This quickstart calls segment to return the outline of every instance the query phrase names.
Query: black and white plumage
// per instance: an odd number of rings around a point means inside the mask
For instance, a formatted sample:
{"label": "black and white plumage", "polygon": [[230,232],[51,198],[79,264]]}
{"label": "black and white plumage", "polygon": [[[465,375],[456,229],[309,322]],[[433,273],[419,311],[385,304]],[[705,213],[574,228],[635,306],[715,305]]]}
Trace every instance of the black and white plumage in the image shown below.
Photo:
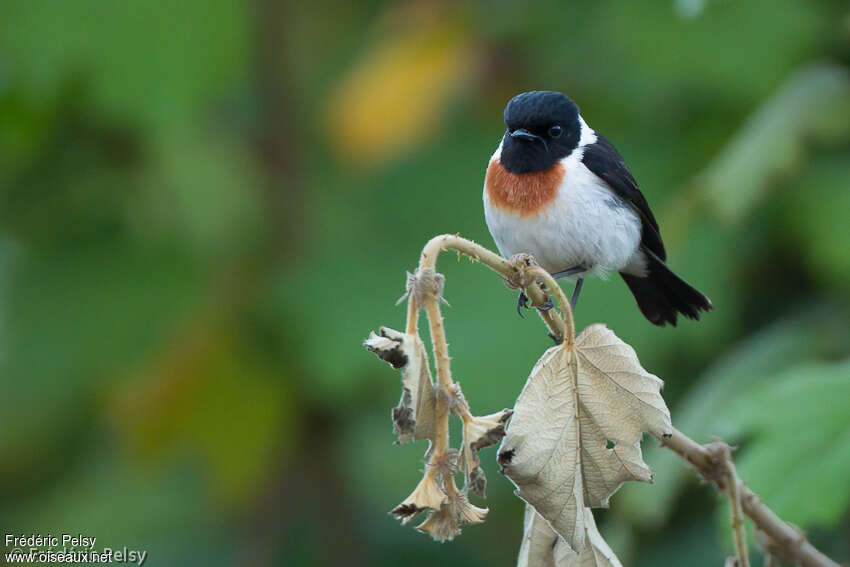
{"label": "black and white plumage", "polygon": [[586,276],[604,276],[611,271],[619,272],[632,292],[642,313],[655,325],[675,324],[679,313],[694,319],[699,319],[699,312],[714,308],[707,298],[676,275],[665,265],[666,255],[657,222],[623,159],[611,143],[587,125],[574,102],[562,94],[549,91],[535,91],[518,95],[508,103],[504,115],[507,130],[488,167],[484,191],[485,219],[502,256],[508,257],[521,252],[531,253],[544,269],[554,274],[566,272],[565,277],[576,278],[578,287]]}

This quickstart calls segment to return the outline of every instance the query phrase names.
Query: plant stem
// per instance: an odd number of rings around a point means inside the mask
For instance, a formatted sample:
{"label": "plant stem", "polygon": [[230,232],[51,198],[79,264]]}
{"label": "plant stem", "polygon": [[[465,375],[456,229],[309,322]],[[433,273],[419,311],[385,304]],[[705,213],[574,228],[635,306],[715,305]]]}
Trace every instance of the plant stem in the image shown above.
{"label": "plant stem", "polygon": [[[673,451],[693,465],[701,475],[729,493],[736,548],[740,567],[749,567],[741,512],[745,513],[770,540],[770,555],[798,562],[804,567],[841,567],[810,544],[804,535],[780,518],[749,489],[738,476],[732,461],[730,448],[724,443],[701,445],[674,428],[671,437],[659,437],[660,443]],[[540,307],[546,303],[546,296],[535,281],[541,280],[553,296],[563,314],[563,318],[552,309],[539,314],[554,335],[562,339],[566,349],[574,346],[575,332],[572,311],[561,288],[550,274],[528,259],[508,261],[480,245],[456,235],[447,234],[432,238],[423,249],[417,274],[421,274],[428,269],[434,269],[439,253],[446,249],[452,249],[482,263],[503,276],[509,284],[522,287],[534,304]],[[439,386],[443,393],[438,396],[438,432],[430,464],[446,458],[448,449],[448,396],[454,391],[445,332],[437,293],[427,293],[424,300],[424,306],[428,317]],[[408,334],[416,334],[419,305],[416,304],[416,293],[411,292],[409,300],[407,330]],[[455,493],[454,477],[446,479],[446,493]]]}
{"label": "plant stem", "polygon": [[728,474],[726,484],[726,488],[729,499],[730,509],[730,521],[733,532],[735,548],[738,559],[738,567],[750,567],[749,558],[747,547],[740,496],[741,482],[737,475],[735,467],[731,459],[727,458],[726,463]]}
{"label": "plant stem", "polygon": [[575,341],[575,326],[571,307],[562,289],[555,279],[546,271],[538,266],[536,266],[528,270],[528,275],[534,278],[542,280],[550,294],[553,294],[564,315],[564,338],[563,343],[565,348],[573,348]]}
{"label": "plant stem", "polygon": [[408,303],[407,324],[406,333],[410,335],[418,335],[418,316],[420,307],[417,304],[416,299],[412,294],[408,299]]}
{"label": "plant stem", "polygon": [[[425,300],[425,307],[429,323],[439,388],[446,392],[450,391],[453,385],[444,326],[437,298],[428,296]],[[437,413],[436,417],[437,427],[435,440],[434,455],[436,459],[444,458],[448,449],[449,439],[448,409],[446,395],[437,394]]]}
{"label": "plant stem", "polygon": [[[534,282],[540,278],[550,291],[554,291],[559,306],[566,315],[567,323],[552,309],[539,313],[555,337],[566,338],[564,344],[571,347],[574,343],[574,328],[570,307],[562,290],[548,273],[531,263],[521,266],[505,260],[482,246],[456,235],[442,235],[431,239],[423,249],[416,276],[420,277],[429,270],[434,270],[439,253],[446,249],[452,249],[484,264],[503,276],[509,282],[524,286],[527,294],[536,305],[545,305],[547,296]],[[430,290],[420,295],[414,287],[409,294],[406,330],[408,334],[418,334],[418,301],[421,297],[428,319],[438,383],[441,391],[437,398],[436,431],[433,450],[429,461],[429,465],[438,465],[448,459],[449,439],[449,397],[453,392],[454,383],[452,379],[446,336],[439,304],[440,299],[438,290]],[[444,488],[449,497],[457,492],[453,476],[447,475]]]}
{"label": "plant stem", "polygon": [[[731,475],[727,464],[731,461],[728,445],[715,443],[704,446],[697,443],[675,428],[670,438],[658,438],[662,445],[672,450],[693,465],[703,477],[723,487],[730,477],[739,485],[739,499],[742,510],[770,540],[772,549],[778,551],[772,554],[798,562],[804,567],[841,567],[813,546],[802,533],[780,518],[749,489],[732,469]],[[720,446],[725,446],[726,450],[722,451],[716,450]]]}
{"label": "plant stem", "polygon": [[[420,259],[419,270],[427,268],[435,268],[438,256],[441,251],[450,249],[466,255],[472,259],[481,263],[503,276],[507,282],[513,285],[524,285],[524,290],[535,306],[542,306],[546,304],[546,294],[529,277],[535,271],[533,265],[520,266],[505,259],[473,241],[455,235],[445,234],[432,238],[423,249]],[[548,289],[555,292],[559,308],[564,313],[568,323],[553,309],[538,312],[553,335],[560,341],[564,340],[565,330],[568,326],[573,331],[569,334],[575,335],[571,310],[568,302],[557,284],[545,270],[539,269],[538,278],[543,279]],[[407,325],[408,333],[412,334],[416,327],[416,308],[409,307]]]}

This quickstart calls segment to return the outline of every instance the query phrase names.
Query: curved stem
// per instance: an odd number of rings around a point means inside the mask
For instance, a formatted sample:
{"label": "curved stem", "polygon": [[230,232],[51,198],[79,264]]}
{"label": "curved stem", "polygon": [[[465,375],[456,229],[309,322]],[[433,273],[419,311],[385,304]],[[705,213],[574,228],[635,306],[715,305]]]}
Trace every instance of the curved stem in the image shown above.
{"label": "curved stem", "polygon": [[408,298],[408,307],[406,329],[406,333],[410,335],[418,335],[418,316],[420,307],[416,303],[415,297],[412,295]]}
{"label": "curved stem", "polygon": [[565,348],[573,348],[575,340],[575,328],[572,310],[570,304],[565,295],[562,289],[555,279],[546,271],[539,267],[534,267],[527,272],[536,280],[539,279],[543,281],[548,292],[554,295],[559,306],[564,315],[564,321],[565,331],[563,337],[563,343]]}
{"label": "curved stem", "polygon": [[[428,270],[434,270],[439,253],[446,249],[452,249],[482,263],[501,275],[509,282],[521,282],[531,277],[531,284],[525,286],[526,293],[536,305],[545,305],[546,295],[534,282],[540,278],[554,295],[560,308],[566,315],[566,322],[552,310],[539,313],[555,337],[563,338],[564,344],[571,347],[574,343],[574,326],[569,304],[561,288],[549,274],[536,265],[524,270],[487,249],[469,240],[456,235],[447,235],[433,237],[425,246],[421,254],[417,275],[421,275]],[[422,297],[429,325],[438,383],[442,393],[438,395],[434,446],[429,463],[436,464],[446,460],[449,448],[448,399],[452,394],[454,383],[452,379],[446,336],[438,295],[430,291]],[[418,334],[419,295],[415,289],[410,291],[406,326],[408,334]],[[445,479],[444,488],[449,497],[457,492],[453,475]]]}
{"label": "curved stem", "polygon": [[[466,255],[475,261],[480,262],[501,275],[510,283],[519,283],[524,275],[518,266],[475,242],[456,235],[444,234],[430,239],[423,249],[420,258],[419,270],[427,268],[435,268],[440,251],[450,249]],[[555,292],[559,308],[565,315],[567,322],[554,310],[538,311],[541,317],[554,336],[560,341],[565,340],[566,335],[574,335],[571,309],[565,295],[552,277],[539,267],[539,273],[548,276],[548,280],[541,275],[536,276],[545,281],[548,289]],[[535,305],[542,306],[546,304],[546,294],[536,285],[526,285],[525,292]],[[418,307],[409,306],[407,324],[408,333],[414,334],[416,327],[416,319]],[[525,274],[526,278],[535,269],[532,268]],[[569,326],[570,332],[564,333]]]}
{"label": "curved stem", "polygon": [[[775,556],[794,560],[804,567],[841,567],[818,550],[795,528],[780,518],[753,493],[738,476],[732,461],[730,448],[722,443],[700,445],[674,428],[671,437],[658,437],[660,443],[673,451],[693,465],[701,475],[729,493],[737,556],[742,567],[747,567],[745,536],[742,525],[741,512],[749,517],[753,522],[769,539],[769,558]],[[540,267],[529,263],[520,266],[518,262],[508,261],[480,245],[456,235],[447,234],[432,238],[423,249],[417,274],[421,275],[427,269],[434,270],[440,251],[452,249],[482,263],[503,276],[509,284],[521,286],[535,305],[542,306],[546,300],[545,294],[535,282],[542,281],[564,315],[562,319],[553,309],[539,313],[552,333],[563,340],[564,348],[573,348],[575,340],[575,329],[572,311],[563,291],[551,275]],[[407,318],[407,333],[418,334],[418,311],[424,306],[428,318],[440,392],[438,396],[437,433],[429,464],[438,464],[446,459],[448,454],[448,433],[449,399],[454,393],[445,331],[439,305],[440,296],[436,292],[423,295],[423,306],[417,304],[417,295],[414,289],[410,294]],[[444,490],[451,495],[457,491],[453,476],[446,478]]]}

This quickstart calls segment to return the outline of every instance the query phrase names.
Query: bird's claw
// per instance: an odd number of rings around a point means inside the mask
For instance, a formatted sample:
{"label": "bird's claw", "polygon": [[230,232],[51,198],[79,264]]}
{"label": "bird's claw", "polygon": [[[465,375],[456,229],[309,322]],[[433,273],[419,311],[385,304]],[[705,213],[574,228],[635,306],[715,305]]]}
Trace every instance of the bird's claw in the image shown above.
{"label": "bird's claw", "polygon": [[[523,291],[520,291],[517,302],[517,312],[520,317],[524,317],[522,313],[522,309],[528,309],[529,307],[528,303],[530,299],[525,295]],[[544,312],[551,310],[554,306],[554,303],[551,297],[547,295],[546,298],[546,302],[544,306],[535,306],[539,311]]]}
{"label": "bird's claw", "polygon": [[522,313],[522,309],[528,309],[528,298],[523,291],[520,291],[517,301],[517,312],[520,317],[524,317]]}
{"label": "bird's claw", "polygon": [[546,302],[544,306],[540,307],[536,307],[539,311],[544,312],[551,310],[554,306],[554,303],[551,297],[547,295],[546,298]]}

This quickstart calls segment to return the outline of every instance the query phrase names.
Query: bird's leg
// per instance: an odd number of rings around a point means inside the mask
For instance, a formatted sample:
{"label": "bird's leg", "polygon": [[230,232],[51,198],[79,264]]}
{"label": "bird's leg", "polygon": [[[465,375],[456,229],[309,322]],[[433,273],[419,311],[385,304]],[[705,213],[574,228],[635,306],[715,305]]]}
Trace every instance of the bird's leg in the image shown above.
{"label": "bird's leg", "polygon": [[577,301],[583,284],[584,278],[578,278],[570,301],[571,308],[573,312],[575,312]]}
{"label": "bird's leg", "polygon": [[552,277],[557,280],[564,277],[568,277],[573,275],[587,271],[588,268],[583,265],[579,265],[567,269],[563,271],[552,274]]}
{"label": "bird's leg", "polygon": [[[552,274],[553,279],[557,279],[574,275],[588,271],[587,267],[583,265],[578,265],[563,271]],[[517,312],[522,318],[522,308],[528,308],[528,298],[521,289],[517,301]],[[574,309],[583,279],[579,278],[571,301],[571,305]],[[545,306],[535,308],[541,311],[547,311],[553,308],[554,304],[552,298],[547,295]],[[537,283],[541,283],[541,287],[545,292],[545,286],[542,285],[542,281]]]}

